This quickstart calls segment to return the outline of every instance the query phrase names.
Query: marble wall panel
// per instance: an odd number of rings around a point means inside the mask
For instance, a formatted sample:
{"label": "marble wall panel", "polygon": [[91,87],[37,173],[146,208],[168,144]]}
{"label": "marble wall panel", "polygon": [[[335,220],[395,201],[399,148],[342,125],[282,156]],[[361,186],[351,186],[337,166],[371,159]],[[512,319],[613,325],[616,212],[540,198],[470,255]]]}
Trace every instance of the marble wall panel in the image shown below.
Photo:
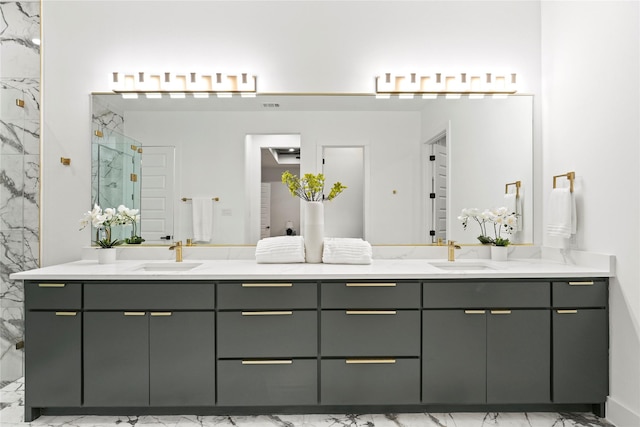
{"label": "marble wall panel", "polygon": [[9,308],[0,308],[0,363],[1,381],[13,380],[23,376],[23,363],[24,351],[15,349],[15,344],[23,339],[24,333],[24,312],[22,307],[13,307]]}
{"label": "marble wall panel", "polygon": [[33,41],[34,38],[40,38],[40,2],[0,2],[0,46],[2,58],[0,65],[0,77],[31,77],[36,78],[40,76],[40,46]]}
{"label": "marble wall panel", "polygon": [[[40,1],[0,1],[0,382],[13,381],[23,375],[23,351],[15,348],[16,343],[23,340],[23,309],[24,293],[22,283],[9,280],[11,273],[39,267],[39,233],[40,105],[40,46],[33,40],[40,37]],[[16,105],[16,100],[23,100],[23,106]]]}
{"label": "marble wall panel", "polygon": [[15,154],[4,154],[0,156],[0,231],[9,230],[14,230],[24,226],[23,214],[24,204],[23,192],[24,184],[24,156]]}

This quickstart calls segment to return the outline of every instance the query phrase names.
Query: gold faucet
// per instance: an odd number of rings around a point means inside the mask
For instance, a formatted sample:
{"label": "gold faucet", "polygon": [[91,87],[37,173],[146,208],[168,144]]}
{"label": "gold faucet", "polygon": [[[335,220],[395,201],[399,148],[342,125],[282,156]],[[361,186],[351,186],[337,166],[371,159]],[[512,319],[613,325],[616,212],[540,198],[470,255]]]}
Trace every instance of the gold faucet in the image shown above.
{"label": "gold faucet", "polygon": [[448,245],[448,261],[452,262],[455,261],[455,249],[461,249],[461,246],[455,244],[455,241],[449,240]]}
{"label": "gold faucet", "polygon": [[182,245],[182,241],[179,241],[174,243],[174,245],[169,247],[169,250],[175,250],[176,260],[176,262],[182,262],[183,260],[183,255],[182,251],[183,249]]}

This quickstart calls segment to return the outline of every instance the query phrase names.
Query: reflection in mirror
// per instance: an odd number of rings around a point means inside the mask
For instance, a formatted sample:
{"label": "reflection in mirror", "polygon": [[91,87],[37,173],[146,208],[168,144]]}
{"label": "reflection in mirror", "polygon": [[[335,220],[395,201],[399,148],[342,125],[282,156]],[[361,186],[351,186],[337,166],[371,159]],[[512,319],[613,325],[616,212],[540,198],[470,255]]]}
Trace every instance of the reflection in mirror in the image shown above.
{"label": "reflection in mirror", "polygon": [[[463,208],[494,208],[505,204],[505,184],[521,180],[522,229],[511,240],[516,243],[533,243],[532,167],[533,137],[533,96],[510,96],[503,99],[488,98],[432,99],[377,99],[371,95],[259,95],[254,98],[125,99],[115,94],[93,95],[94,106],[108,104],[124,134],[146,145],[175,147],[174,233],[175,240],[192,238],[191,205],[180,201],[180,197],[220,197],[213,207],[211,244],[254,244],[260,237],[259,219],[254,206],[260,206],[260,177],[262,169],[249,161],[247,143],[248,135],[299,135],[300,174],[322,172],[323,147],[363,147],[363,237],[373,244],[431,244],[434,221],[441,221],[446,238],[462,243],[477,243],[477,229],[464,230],[457,218]],[[430,153],[434,139],[446,133],[446,144],[442,143],[444,158],[439,162],[447,168],[436,188],[430,174]],[[434,188],[443,190],[438,216],[435,220],[431,198]],[[271,224],[280,234],[289,221],[280,219]],[[334,218],[326,217],[324,221],[343,221],[347,213],[341,213]],[[143,206],[141,227],[144,231],[146,217]],[[258,190],[248,190],[249,182],[255,182]],[[273,188],[277,188],[278,179],[270,179]],[[295,231],[300,232],[300,225],[293,219]],[[333,226],[325,223],[325,230]]]}
{"label": "reflection in mirror", "polygon": [[[123,205],[131,209],[140,209],[141,160],[142,150],[140,143],[119,133],[117,127],[101,126],[109,116],[105,109],[99,110],[94,108],[93,123],[92,154],[92,205],[97,204],[103,209],[116,207]],[[132,236],[133,230],[132,225],[112,228],[112,239],[123,240]]]}

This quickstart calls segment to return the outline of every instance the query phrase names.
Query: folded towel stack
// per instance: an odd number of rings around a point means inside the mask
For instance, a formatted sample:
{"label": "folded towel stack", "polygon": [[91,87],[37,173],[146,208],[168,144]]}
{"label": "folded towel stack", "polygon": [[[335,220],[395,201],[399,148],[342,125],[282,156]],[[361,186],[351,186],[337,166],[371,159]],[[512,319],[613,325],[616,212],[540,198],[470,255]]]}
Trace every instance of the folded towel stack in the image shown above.
{"label": "folded towel stack", "polygon": [[522,231],[523,220],[522,215],[522,198],[517,196],[516,193],[507,193],[504,197],[504,202],[507,209],[509,213],[515,213],[517,220],[516,227],[515,231]]}
{"label": "folded towel stack", "polygon": [[304,241],[303,236],[279,236],[262,239],[257,243],[255,255],[257,263],[305,263],[305,258]]}
{"label": "folded towel stack", "polygon": [[576,213],[575,198],[569,188],[554,188],[551,193],[549,198],[547,232],[548,236],[555,236],[565,238],[570,238],[572,234],[576,234]]}
{"label": "folded towel stack", "polygon": [[325,238],[324,243],[322,259],[323,263],[338,264],[371,264],[372,260],[372,249],[370,243],[359,238]]}

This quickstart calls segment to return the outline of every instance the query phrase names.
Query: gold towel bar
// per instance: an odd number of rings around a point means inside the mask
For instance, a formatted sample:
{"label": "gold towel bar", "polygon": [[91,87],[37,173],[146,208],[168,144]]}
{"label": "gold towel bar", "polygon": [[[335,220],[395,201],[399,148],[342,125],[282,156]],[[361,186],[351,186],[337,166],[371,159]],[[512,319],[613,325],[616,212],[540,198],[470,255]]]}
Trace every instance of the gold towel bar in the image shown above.
{"label": "gold towel bar", "polygon": [[514,186],[516,187],[516,198],[518,198],[520,197],[519,190],[521,186],[521,181],[517,181],[505,184],[505,194],[508,194],[508,187],[513,185]]}
{"label": "gold towel bar", "polygon": [[[183,197],[180,199],[184,202],[190,201],[193,199],[191,198]],[[219,197],[213,197],[212,200],[218,202],[220,200]]]}
{"label": "gold towel bar", "polygon": [[553,188],[556,188],[557,184],[557,178],[564,177],[566,177],[570,182],[570,192],[572,192],[573,194],[574,188],[575,172],[572,171],[565,174],[557,175],[556,174],[553,178]]}

